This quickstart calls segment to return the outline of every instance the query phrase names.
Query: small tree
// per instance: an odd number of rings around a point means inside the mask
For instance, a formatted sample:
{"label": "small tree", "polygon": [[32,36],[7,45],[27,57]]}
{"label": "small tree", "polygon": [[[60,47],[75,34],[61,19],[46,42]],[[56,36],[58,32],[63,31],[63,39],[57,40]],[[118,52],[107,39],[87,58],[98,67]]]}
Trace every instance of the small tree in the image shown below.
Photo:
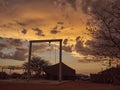
{"label": "small tree", "polygon": [[[30,70],[36,74],[34,75],[41,75],[41,73],[43,70],[43,68],[49,66],[51,64],[47,61],[46,61],[40,57],[33,57],[30,62]],[[28,70],[28,62],[27,62],[23,64],[23,67],[26,69],[24,70]]]}

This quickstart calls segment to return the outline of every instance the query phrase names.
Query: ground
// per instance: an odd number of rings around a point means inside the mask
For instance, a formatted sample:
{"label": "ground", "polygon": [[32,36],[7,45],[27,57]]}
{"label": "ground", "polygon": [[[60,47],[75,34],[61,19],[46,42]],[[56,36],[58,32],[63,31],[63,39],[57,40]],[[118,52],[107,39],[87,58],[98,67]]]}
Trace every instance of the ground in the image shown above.
{"label": "ground", "polygon": [[8,81],[0,81],[0,90],[120,90],[120,85],[106,84],[102,84],[94,83],[86,81],[65,81],[61,82],[55,81],[47,81],[41,80],[43,81],[35,80],[27,81],[15,80],[12,80]]}

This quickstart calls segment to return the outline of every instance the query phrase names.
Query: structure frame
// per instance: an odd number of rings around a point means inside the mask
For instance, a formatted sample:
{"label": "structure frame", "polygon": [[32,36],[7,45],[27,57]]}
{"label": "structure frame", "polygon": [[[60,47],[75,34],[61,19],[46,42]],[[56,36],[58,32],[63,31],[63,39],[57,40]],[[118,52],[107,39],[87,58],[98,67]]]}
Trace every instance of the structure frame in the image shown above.
{"label": "structure frame", "polygon": [[30,64],[32,52],[32,44],[35,43],[47,42],[51,43],[52,42],[59,42],[59,81],[62,81],[62,39],[53,39],[49,40],[30,40],[29,43],[29,49],[28,62],[28,75],[27,79],[30,80],[31,75]]}

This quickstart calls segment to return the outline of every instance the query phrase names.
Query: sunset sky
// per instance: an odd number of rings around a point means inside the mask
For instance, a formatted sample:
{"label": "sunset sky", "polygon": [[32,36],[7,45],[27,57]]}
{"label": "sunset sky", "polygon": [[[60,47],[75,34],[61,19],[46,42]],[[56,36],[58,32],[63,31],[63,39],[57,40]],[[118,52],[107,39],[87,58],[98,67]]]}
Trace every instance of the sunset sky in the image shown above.
{"label": "sunset sky", "polygon": [[[85,60],[90,58],[88,56],[86,59],[86,56],[76,52],[74,48],[74,46],[77,42],[76,43],[76,39],[81,39],[85,42],[86,40],[90,40],[91,38],[88,34],[87,30],[86,29],[86,22],[89,18],[90,16],[86,14],[82,11],[81,4],[82,0],[0,0],[0,66],[13,65],[19,66],[23,64],[24,62],[28,60],[28,45],[29,45],[28,41],[31,40],[35,40],[56,39],[63,39],[63,47],[64,45],[63,52],[63,62],[73,68],[76,69],[77,73],[80,73],[89,74],[91,71],[92,73],[100,71],[100,70],[105,67],[99,62],[88,62]],[[58,50],[59,44],[57,43],[51,43],[51,44],[50,48],[48,43],[43,43],[39,44],[35,44],[33,45],[34,49],[33,51],[34,55],[40,56],[45,59],[50,61],[53,64],[59,62],[54,60],[56,54],[57,61],[58,59]]]}

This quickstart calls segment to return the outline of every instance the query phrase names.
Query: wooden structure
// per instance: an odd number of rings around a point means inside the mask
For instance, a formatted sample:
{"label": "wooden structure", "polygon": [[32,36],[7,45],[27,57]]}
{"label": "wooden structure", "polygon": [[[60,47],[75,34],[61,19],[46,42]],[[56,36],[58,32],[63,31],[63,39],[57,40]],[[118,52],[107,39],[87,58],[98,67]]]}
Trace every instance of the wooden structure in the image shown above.
{"label": "wooden structure", "polygon": [[[46,79],[53,80],[58,80],[59,78],[59,71],[58,73],[59,69],[59,65],[60,63],[50,66],[49,66],[45,68],[44,67],[44,71],[46,75]],[[65,80],[75,80],[76,76],[75,70],[63,63],[61,63],[62,65],[62,79]]]}
{"label": "wooden structure", "polygon": [[59,67],[59,81],[63,80],[62,79],[62,63],[61,65],[62,61],[62,39],[53,39],[51,40],[33,40],[29,41],[29,51],[28,64],[29,62],[28,69],[28,79],[29,81],[31,75],[30,71],[31,73],[30,68],[30,64],[31,56],[32,44],[35,43],[47,42],[51,43],[52,42],[59,42],[60,47],[59,48],[59,64],[60,62]]}

